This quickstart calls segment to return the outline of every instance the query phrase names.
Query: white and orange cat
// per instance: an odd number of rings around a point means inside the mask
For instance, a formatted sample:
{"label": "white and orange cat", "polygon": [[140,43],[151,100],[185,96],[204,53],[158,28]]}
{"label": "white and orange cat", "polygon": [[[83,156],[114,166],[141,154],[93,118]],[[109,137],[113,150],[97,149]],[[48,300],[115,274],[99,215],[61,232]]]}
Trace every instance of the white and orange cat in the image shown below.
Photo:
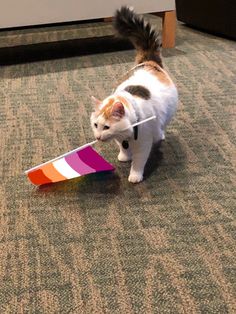
{"label": "white and orange cat", "polygon": [[[163,67],[160,55],[160,44],[157,33],[151,27],[149,23],[147,23],[130,9],[124,6],[120,10],[116,11],[114,22],[114,26],[120,36],[127,38],[132,42],[137,51],[135,67],[130,70],[125,81],[120,84],[116,89],[114,93],[102,101],[92,97],[95,104],[95,110],[91,116],[91,125],[96,139],[103,141],[114,139],[118,144],[120,151],[118,157],[119,161],[127,161],[132,160],[131,168],[128,180],[133,183],[141,182],[143,179],[144,168],[150,153],[153,143],[158,142],[165,138],[164,130],[172,118],[177,108],[178,96],[177,89],[169,76]],[[133,128],[131,125],[154,115],[156,115],[156,119]]]}

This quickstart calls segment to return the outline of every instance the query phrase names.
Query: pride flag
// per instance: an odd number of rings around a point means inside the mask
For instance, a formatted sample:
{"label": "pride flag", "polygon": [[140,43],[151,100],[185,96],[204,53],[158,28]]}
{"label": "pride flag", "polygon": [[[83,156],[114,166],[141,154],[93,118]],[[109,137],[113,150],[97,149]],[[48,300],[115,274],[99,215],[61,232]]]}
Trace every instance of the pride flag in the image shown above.
{"label": "pride flag", "polygon": [[32,183],[36,185],[40,185],[58,182],[97,172],[114,170],[114,167],[109,163],[94,149],[90,146],[86,146],[73,151],[63,155],[50,161],[26,171],[27,176]]}
{"label": "pride flag", "polygon": [[[92,173],[104,171],[111,171],[116,169],[109,163],[91,147],[98,141],[96,140],[53,159],[38,166],[32,168],[26,171],[25,172],[31,182],[36,185],[40,185],[62,181],[69,179],[75,178],[80,176]],[[156,119],[155,115],[141,121],[135,123],[130,127],[134,127],[152,120]],[[127,129],[126,127],[123,131]]]}

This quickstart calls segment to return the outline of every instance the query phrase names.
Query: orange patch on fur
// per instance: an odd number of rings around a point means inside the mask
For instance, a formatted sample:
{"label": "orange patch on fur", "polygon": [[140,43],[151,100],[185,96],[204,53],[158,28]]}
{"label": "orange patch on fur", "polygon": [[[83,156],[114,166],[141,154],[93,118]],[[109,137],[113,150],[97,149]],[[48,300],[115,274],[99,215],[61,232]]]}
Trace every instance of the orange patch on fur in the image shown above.
{"label": "orange patch on fur", "polygon": [[149,51],[138,50],[136,55],[135,60],[136,64],[140,64],[145,62],[149,62],[148,60],[152,60],[151,62],[155,62],[153,63],[158,64],[162,67],[162,62],[160,52],[158,51],[155,52]]}
{"label": "orange patch on fur", "polygon": [[120,96],[113,96],[115,97],[108,98],[107,102],[104,105],[101,109],[100,112],[100,114],[103,114],[106,120],[107,119],[111,119],[112,117],[112,113],[113,107],[116,102],[121,102],[124,106],[128,108],[129,107],[129,103],[128,102],[124,97]]}
{"label": "orange patch on fur", "polygon": [[117,100],[121,102],[125,107],[129,108],[130,106],[129,102],[123,97],[121,96],[116,96]]}
{"label": "orange patch on fur", "polygon": [[102,113],[107,120],[111,115],[112,111],[112,109],[113,105],[115,101],[116,100],[112,97],[113,98],[109,98],[105,105],[101,108],[100,113],[101,115]]}
{"label": "orange patch on fur", "polygon": [[166,85],[172,85],[173,83],[167,72],[160,67],[156,62],[150,61],[148,61],[144,63],[144,68],[145,68],[149,71],[155,76],[156,76],[158,80],[162,83]]}

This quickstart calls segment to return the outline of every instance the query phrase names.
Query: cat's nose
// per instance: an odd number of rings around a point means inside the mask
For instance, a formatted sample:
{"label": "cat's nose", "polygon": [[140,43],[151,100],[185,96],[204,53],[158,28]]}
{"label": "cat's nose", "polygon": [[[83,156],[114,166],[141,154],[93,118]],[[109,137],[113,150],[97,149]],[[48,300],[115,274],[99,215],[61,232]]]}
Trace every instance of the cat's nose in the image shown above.
{"label": "cat's nose", "polygon": [[96,139],[99,140],[101,139],[101,136],[97,136]]}

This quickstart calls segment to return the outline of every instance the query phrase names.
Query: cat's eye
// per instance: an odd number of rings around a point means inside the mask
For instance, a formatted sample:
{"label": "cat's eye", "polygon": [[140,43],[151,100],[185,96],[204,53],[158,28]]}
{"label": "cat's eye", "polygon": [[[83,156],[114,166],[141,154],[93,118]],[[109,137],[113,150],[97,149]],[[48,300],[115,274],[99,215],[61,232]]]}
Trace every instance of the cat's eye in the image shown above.
{"label": "cat's eye", "polygon": [[103,129],[106,130],[110,129],[110,127],[105,125]]}
{"label": "cat's eye", "polygon": [[94,123],[94,125],[97,129],[97,123]]}

